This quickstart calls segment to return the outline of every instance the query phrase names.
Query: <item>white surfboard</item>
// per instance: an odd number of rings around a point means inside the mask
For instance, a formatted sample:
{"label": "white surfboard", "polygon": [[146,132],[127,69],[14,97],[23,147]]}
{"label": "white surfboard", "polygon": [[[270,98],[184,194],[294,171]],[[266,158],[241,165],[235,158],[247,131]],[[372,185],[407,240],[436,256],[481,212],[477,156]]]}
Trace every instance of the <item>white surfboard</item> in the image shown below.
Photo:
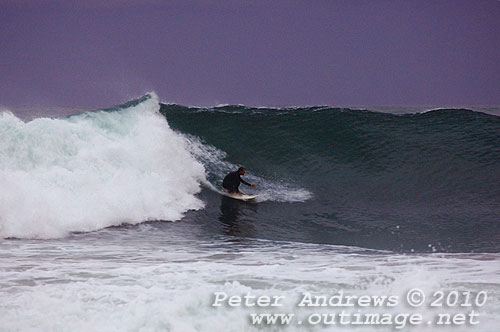
{"label": "white surfboard", "polygon": [[217,191],[222,195],[235,199],[246,201],[254,199],[259,195],[247,195],[243,193],[229,193],[225,191],[219,190]]}

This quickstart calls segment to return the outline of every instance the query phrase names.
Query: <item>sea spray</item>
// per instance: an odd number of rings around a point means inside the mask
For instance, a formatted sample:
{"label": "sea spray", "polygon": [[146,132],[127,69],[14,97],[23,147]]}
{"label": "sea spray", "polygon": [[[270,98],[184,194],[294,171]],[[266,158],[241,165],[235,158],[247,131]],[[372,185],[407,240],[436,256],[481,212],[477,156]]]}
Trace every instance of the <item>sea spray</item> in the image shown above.
{"label": "sea spray", "polygon": [[0,237],[39,238],[60,237],[75,231],[86,232],[124,223],[133,224],[149,220],[179,220],[187,210],[203,208],[203,202],[194,195],[200,191],[200,182],[205,181],[205,169],[188,151],[186,139],[171,130],[166,120],[159,113],[159,104],[156,95],[152,94],[135,105],[127,105],[112,110],[89,112],[64,118],[39,118],[25,123],[8,112],[0,114],[0,209]]}

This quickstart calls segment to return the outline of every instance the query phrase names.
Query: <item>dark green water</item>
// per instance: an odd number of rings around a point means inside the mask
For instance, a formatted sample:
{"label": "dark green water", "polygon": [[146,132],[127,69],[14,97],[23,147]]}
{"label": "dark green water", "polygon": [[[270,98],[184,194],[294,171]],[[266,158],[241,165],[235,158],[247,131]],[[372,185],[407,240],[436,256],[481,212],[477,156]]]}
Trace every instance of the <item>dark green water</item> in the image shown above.
{"label": "dark green water", "polygon": [[247,168],[250,180],[257,183],[270,199],[254,205],[225,199],[208,190],[201,193],[208,206],[203,210],[189,214],[185,219],[205,224],[216,231],[222,224],[211,224],[210,220],[221,220],[225,231],[243,236],[320,243],[355,245],[372,248],[408,251],[498,251],[500,229],[500,117],[464,109],[442,109],[419,114],[408,114],[404,108],[399,109],[400,115],[370,111],[323,107],[266,109],[241,106],[227,106],[211,108],[197,108],[161,104],[161,111],[172,128],[184,134],[197,137],[204,145],[219,153],[218,157],[202,158],[212,183],[219,183],[226,172],[241,164]]}

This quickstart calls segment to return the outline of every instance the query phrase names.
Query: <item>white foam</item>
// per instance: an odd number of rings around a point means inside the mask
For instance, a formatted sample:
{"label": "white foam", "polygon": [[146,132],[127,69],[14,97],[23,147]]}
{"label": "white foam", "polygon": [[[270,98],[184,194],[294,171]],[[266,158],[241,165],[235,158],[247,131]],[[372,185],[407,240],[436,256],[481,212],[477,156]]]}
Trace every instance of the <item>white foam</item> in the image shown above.
{"label": "white foam", "polygon": [[[87,234],[67,240],[29,242],[25,240],[0,242],[0,259],[6,258],[0,270],[0,325],[4,331],[52,331],[57,330],[88,331],[247,331],[280,330],[277,326],[258,327],[250,324],[249,316],[253,313],[294,313],[298,319],[313,313],[334,313],[344,309],[348,312],[369,312],[422,314],[425,322],[440,313],[466,313],[473,309],[480,313],[478,331],[494,331],[500,316],[500,294],[498,254],[401,255],[347,247],[254,240],[245,243],[232,242],[227,238],[205,241],[152,229],[144,232],[135,230],[121,238],[121,232],[111,230],[108,238],[103,233],[92,236]],[[431,295],[437,291],[469,291],[473,294],[483,291],[488,292],[488,301],[483,307],[411,307],[406,304],[406,293],[413,288],[420,288],[427,296],[427,305],[437,297]],[[332,296],[342,292],[347,295],[362,296],[399,296],[397,307],[301,307],[297,305],[303,291],[320,296]],[[224,292],[231,296],[249,293],[254,295],[283,296],[282,307],[273,308],[213,306],[215,292]],[[338,326],[303,326],[293,324],[282,329],[287,331],[322,330],[371,331],[392,331],[391,326],[347,326],[342,329]],[[415,331],[441,331],[469,330],[472,326],[438,326],[425,324],[413,327]]]}
{"label": "white foam", "polygon": [[[228,172],[236,170],[239,166],[232,163],[226,160],[227,154],[223,151],[214,146],[202,141],[199,137],[183,134],[188,144],[188,150],[192,153],[193,157],[203,164],[207,170],[209,179],[203,184],[210,189],[217,191],[216,186],[221,184],[223,178]],[[257,201],[261,202],[265,201],[286,202],[303,202],[313,197],[312,193],[305,189],[283,180],[278,181],[255,175],[248,169],[245,178],[248,182],[258,185],[255,189],[251,189],[243,185],[239,188],[244,192],[253,195],[258,195]]]}
{"label": "white foam", "polygon": [[204,204],[194,195],[200,191],[199,183],[205,180],[205,168],[188,153],[186,140],[170,129],[167,122],[159,112],[158,98],[153,93],[151,98],[133,107],[113,112],[91,112],[63,119],[40,118],[29,122],[24,122],[7,112],[0,114],[0,231],[0,237],[41,238],[61,237],[75,231],[91,231],[114,225],[125,223],[133,224],[148,220],[179,220],[188,209],[200,209]]}

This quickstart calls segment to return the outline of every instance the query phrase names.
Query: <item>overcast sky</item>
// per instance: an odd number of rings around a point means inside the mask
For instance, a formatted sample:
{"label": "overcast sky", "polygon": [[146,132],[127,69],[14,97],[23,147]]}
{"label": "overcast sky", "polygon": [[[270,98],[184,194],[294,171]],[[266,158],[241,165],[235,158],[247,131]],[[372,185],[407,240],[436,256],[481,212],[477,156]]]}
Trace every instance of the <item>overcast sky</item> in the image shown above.
{"label": "overcast sky", "polygon": [[500,104],[500,0],[430,0],[260,1],[131,1],[121,0],[83,1],[0,0],[0,105],[81,106],[106,106],[123,102],[154,90],[162,101],[190,105],[243,104],[260,106],[269,105],[496,105]]}

